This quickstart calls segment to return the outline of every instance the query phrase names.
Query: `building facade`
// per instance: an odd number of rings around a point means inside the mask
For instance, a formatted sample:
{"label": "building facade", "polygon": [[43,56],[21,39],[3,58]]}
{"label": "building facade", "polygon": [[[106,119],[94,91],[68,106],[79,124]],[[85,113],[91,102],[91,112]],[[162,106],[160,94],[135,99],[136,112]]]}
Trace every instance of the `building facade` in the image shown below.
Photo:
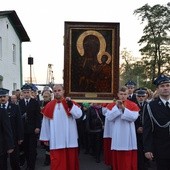
{"label": "building facade", "polygon": [[22,24],[15,11],[0,11],[0,87],[6,88],[10,90],[10,92],[20,88],[22,84],[23,80],[22,79],[22,42],[29,42],[30,40]]}

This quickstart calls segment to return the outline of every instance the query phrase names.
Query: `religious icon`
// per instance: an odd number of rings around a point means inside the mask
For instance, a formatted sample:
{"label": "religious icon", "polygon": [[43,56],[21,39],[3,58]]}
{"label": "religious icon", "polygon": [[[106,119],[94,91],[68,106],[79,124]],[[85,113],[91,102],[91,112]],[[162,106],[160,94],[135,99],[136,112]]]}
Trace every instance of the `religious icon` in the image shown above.
{"label": "religious icon", "polygon": [[[65,64],[64,85],[66,90],[70,95],[74,95],[85,97],[89,93],[94,93],[96,97],[105,96],[113,96],[115,91],[115,86],[114,88],[116,77],[113,76],[117,72],[118,74],[118,65],[114,65],[119,63],[118,50],[119,44],[117,38],[118,33],[119,35],[119,29],[118,25],[113,24],[108,28],[102,27],[102,23],[96,26],[96,22],[94,25],[91,23],[84,27],[85,23],[79,23],[77,27],[75,27],[75,23],[66,22],[65,36],[68,35],[68,37],[65,37]],[[66,88],[68,84],[68,89]]]}
{"label": "religious icon", "polygon": [[[89,92],[108,92],[111,87],[111,83],[110,79],[111,75],[111,67],[109,64],[111,63],[111,54],[109,54],[106,50],[106,43],[105,39],[101,33],[97,31],[91,30],[82,33],[79,37],[77,41],[77,49],[81,57],[83,62],[81,66],[82,68],[82,73],[79,79],[79,83],[78,83],[80,91]],[[104,85],[102,88],[101,84]],[[107,67],[110,68],[110,69],[107,69]]]}

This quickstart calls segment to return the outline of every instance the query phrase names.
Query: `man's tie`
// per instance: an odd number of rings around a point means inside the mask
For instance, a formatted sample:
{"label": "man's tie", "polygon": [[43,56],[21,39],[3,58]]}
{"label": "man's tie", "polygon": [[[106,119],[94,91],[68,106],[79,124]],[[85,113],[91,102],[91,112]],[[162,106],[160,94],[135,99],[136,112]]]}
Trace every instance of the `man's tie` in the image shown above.
{"label": "man's tie", "polygon": [[128,98],[131,99],[132,99],[132,96],[130,94]]}
{"label": "man's tie", "polygon": [[25,105],[28,106],[28,102],[29,104],[28,100],[26,100]]}
{"label": "man's tie", "polygon": [[143,107],[143,103],[139,103],[140,107],[142,108]]}
{"label": "man's tie", "polygon": [[169,109],[170,107],[169,106],[169,102],[167,100],[166,104],[165,104],[167,109]]}
{"label": "man's tie", "polygon": [[2,108],[5,109],[6,109],[5,104],[2,104]]}

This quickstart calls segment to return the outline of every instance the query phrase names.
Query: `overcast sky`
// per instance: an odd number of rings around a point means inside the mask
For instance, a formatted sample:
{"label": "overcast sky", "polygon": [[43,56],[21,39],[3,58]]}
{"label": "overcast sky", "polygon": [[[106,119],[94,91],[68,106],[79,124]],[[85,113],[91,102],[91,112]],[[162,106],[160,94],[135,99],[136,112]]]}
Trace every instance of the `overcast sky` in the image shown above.
{"label": "overcast sky", "polygon": [[147,3],[152,6],[156,4],[166,5],[169,1],[165,0],[104,0],[106,1],[101,0],[101,2],[97,0],[88,0],[84,1],[78,0],[60,0],[62,1],[55,0],[51,0],[47,1],[43,0],[31,0],[27,1],[21,0],[2,0],[0,6],[0,11],[7,10],[15,10],[32,42],[22,42],[23,68],[23,81],[29,77],[29,66],[27,63],[30,54],[34,59],[34,63],[32,71],[37,83],[46,83],[47,73],[47,68],[48,64],[53,64],[53,68],[55,83],[63,83],[63,76],[64,54],[63,38],[64,34],[64,21],[87,22],[120,22],[120,52],[123,48],[127,48],[127,50],[132,52],[135,56],[139,55],[138,51],[139,47],[137,43],[142,35],[143,26],[138,19],[137,16],[133,15],[134,10],[141,7]]}

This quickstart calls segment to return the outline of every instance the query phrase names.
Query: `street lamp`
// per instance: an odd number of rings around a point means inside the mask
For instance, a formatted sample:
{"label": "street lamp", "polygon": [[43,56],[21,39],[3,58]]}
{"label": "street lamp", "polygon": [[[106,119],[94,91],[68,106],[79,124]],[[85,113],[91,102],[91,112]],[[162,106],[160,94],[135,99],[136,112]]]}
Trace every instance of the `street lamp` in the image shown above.
{"label": "street lamp", "polygon": [[30,65],[30,84],[32,84],[32,67],[31,67],[33,64],[33,57],[29,56],[28,59],[28,65]]}

